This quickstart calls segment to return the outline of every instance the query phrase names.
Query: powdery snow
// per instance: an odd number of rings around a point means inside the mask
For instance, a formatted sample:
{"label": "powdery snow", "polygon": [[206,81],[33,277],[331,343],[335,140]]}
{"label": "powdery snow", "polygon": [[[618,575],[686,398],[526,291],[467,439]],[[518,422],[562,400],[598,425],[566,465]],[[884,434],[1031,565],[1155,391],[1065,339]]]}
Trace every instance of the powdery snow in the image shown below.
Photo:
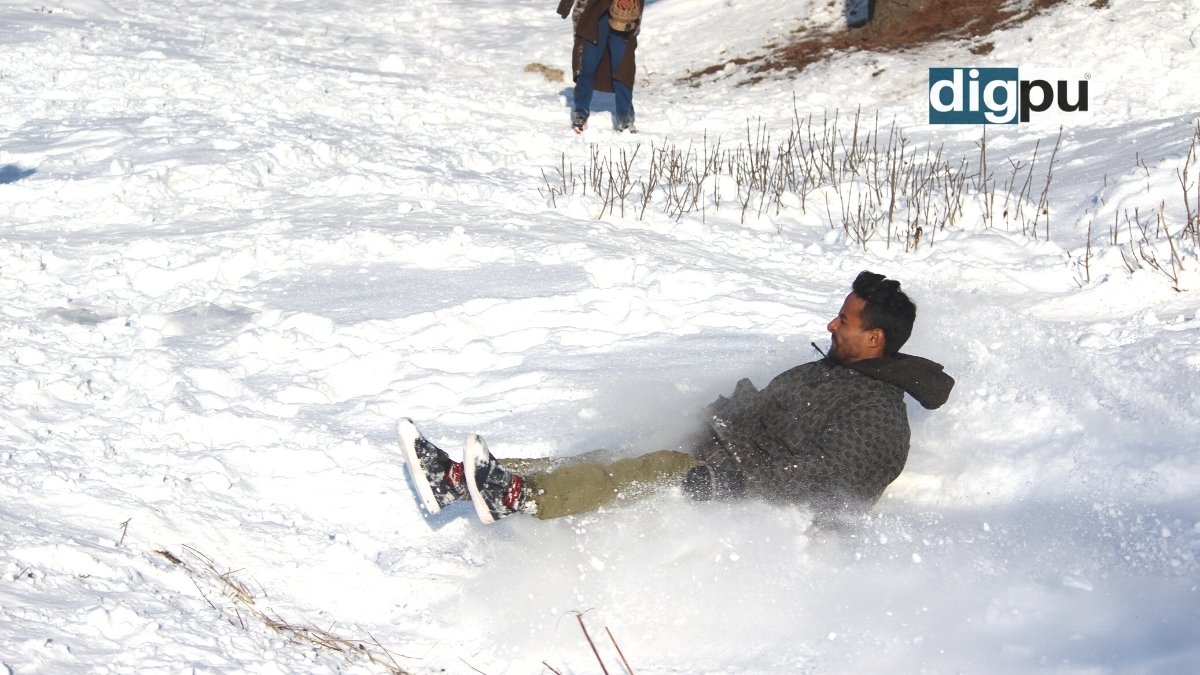
{"label": "powdery snow", "polygon": [[[1131,274],[1109,236],[1125,212],[1156,213],[1177,233],[1185,218],[1179,180],[1197,120],[1200,13],[1191,2],[1073,1],[993,39],[995,51],[978,58],[956,43],[885,55],[858,53],[750,87],[736,68],[694,86],[684,73],[758,49],[801,24],[836,26],[842,13],[827,2],[651,1],[640,40],[639,137],[614,134],[605,97],[583,137],[567,132],[569,84],[522,71],[526,63],[566,66],[571,28],[541,0],[426,2],[0,1],[0,463],[0,673],[71,673],[598,672],[575,613],[582,614],[611,673],[622,669],[606,626],[637,673],[1175,673],[1200,671],[1200,395],[1200,262],[1189,248],[1176,284],[1147,266]],[[469,431],[482,432],[498,456],[566,456],[601,447],[627,452],[665,447],[687,428],[695,411],[747,375],[757,383],[812,357],[854,274],[866,267],[901,279],[922,310],[908,350],[943,362],[959,383],[948,405],[932,413],[913,406],[910,465],[868,519],[842,534],[816,531],[806,510],[759,504],[693,504],[674,491],[628,508],[546,522],[516,517],[485,528],[464,504],[424,518],[394,448],[394,418],[408,415],[455,454]],[[605,212],[591,193],[550,197],[545,174],[638,149],[740,144],[759,127],[782,138],[796,118],[894,120],[914,147],[944,147],[947,158],[977,160],[980,129],[927,125],[927,68],[971,65],[1069,69],[1091,77],[1091,112],[1065,124],[1050,191],[1050,237],[1004,226],[980,199],[918,251],[852,240],[833,211],[790,202],[746,219],[728,204],[675,218],[651,207],[642,219]],[[989,164],[1004,183],[1012,162],[1047,161],[1060,121],[988,128]]]}

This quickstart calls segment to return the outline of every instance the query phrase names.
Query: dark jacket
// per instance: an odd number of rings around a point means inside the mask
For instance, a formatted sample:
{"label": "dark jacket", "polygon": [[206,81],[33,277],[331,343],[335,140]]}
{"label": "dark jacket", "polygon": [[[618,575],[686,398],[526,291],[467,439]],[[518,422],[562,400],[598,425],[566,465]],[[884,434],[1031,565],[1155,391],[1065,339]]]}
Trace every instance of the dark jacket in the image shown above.
{"label": "dark jacket", "polygon": [[754,497],[811,505],[821,510],[845,507],[870,507],[901,472],[908,456],[910,432],[903,395],[907,391],[926,408],[935,409],[945,402],[955,381],[936,363],[917,357],[900,354],[843,366],[828,358],[796,367],[779,375],[761,392],[747,379],[740,380],[731,397],[721,397],[708,408],[712,416],[696,451],[700,457],[740,493]]}
{"label": "dark jacket", "polygon": [[[584,42],[596,43],[599,38],[599,25],[601,17],[608,11],[612,0],[560,0],[557,11],[560,16],[566,18],[572,14],[572,7],[578,3],[574,27],[574,42],[572,52],[572,71],[574,80],[578,80],[582,67]],[[614,78],[632,89],[636,78],[636,66],[637,30],[627,38],[627,49],[614,77],[610,63],[610,56],[607,49],[595,74],[594,88],[598,91],[613,92],[612,82]]]}

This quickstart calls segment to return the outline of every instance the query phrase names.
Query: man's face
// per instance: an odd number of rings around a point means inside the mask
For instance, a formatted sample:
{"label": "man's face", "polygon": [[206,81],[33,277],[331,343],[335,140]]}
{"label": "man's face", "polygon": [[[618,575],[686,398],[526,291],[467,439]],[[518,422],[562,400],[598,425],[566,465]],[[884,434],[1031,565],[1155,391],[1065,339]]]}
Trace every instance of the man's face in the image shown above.
{"label": "man's face", "polygon": [[837,317],[828,324],[827,329],[831,334],[831,349],[829,355],[842,364],[846,364],[883,355],[883,335],[880,329],[864,329],[862,312],[866,305],[865,300],[851,292],[846,297]]}

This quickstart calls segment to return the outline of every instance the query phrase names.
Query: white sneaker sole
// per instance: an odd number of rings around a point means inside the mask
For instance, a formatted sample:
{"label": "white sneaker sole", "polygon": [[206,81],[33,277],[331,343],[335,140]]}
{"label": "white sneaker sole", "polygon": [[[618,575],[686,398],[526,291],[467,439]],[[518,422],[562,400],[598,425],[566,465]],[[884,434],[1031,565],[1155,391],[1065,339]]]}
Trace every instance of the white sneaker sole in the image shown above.
{"label": "white sneaker sole", "polygon": [[495,522],[496,518],[492,515],[491,511],[479,490],[476,481],[476,467],[481,459],[485,463],[490,453],[484,439],[476,434],[470,434],[467,439],[464,451],[464,471],[465,479],[472,503],[481,522],[488,524]]}
{"label": "white sneaker sole", "polygon": [[410,418],[402,418],[397,421],[396,429],[400,447],[407,469],[417,495],[427,511],[431,514],[438,514],[441,509],[430,484],[430,477],[425,474],[417,455],[415,446],[417,439],[421,437],[420,431]]}

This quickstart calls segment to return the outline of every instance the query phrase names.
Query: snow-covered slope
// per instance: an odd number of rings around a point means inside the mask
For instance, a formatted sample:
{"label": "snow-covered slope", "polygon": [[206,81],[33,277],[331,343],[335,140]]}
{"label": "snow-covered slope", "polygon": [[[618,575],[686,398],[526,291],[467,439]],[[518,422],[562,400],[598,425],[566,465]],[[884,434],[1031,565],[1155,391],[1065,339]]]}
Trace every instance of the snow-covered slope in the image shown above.
{"label": "snow-covered slope", "polygon": [[[1073,1],[995,38],[986,58],[951,43],[890,55],[856,53],[748,88],[737,70],[695,84],[680,77],[783,36],[799,24],[836,25],[839,8],[824,2],[658,0],[648,3],[639,52],[638,137],[613,134],[603,105],[581,138],[566,131],[570,86],[523,70],[530,62],[565,68],[571,30],[545,1],[432,0],[420,3],[282,1],[253,3],[65,0],[0,3],[0,673],[66,673],[595,672],[600,669],[575,616],[581,613],[611,673],[621,670],[612,635],[636,673],[1179,673],[1200,670],[1200,463],[1195,440],[1200,434],[1200,262],[1194,245],[1178,237],[1182,271],[1173,282],[1141,259],[1131,217],[1179,235],[1186,218],[1182,188],[1200,191],[1194,157],[1200,13],[1191,2]],[[631,508],[548,522],[516,517],[485,528],[464,507],[423,518],[394,448],[393,420],[406,414],[454,452],[468,431],[483,433],[498,456],[567,456],[602,446],[631,453],[672,443],[697,409],[747,375],[758,384],[813,355],[854,274],[865,267],[902,279],[921,309],[909,351],[941,361],[959,382],[950,403],[932,414],[912,406],[913,448],[907,469],[862,527],[839,535],[815,531],[805,510],[757,504],[693,504],[673,492]],[[831,209],[791,207],[746,217],[726,205],[675,218],[653,207],[641,218],[605,212],[594,194],[550,195],[547,176],[603,158],[667,148],[735,147],[764,128],[778,142],[798,119],[893,119],[914,148],[941,147],[951,162],[979,160],[980,129],[926,124],[929,66],[1061,68],[1089,74],[1093,95],[1087,121],[1064,126],[1049,193],[1049,237],[997,225],[978,201],[918,250],[852,241]],[[988,161],[1002,185],[1034,156],[1045,164],[1060,127],[1040,122],[987,130]]]}

